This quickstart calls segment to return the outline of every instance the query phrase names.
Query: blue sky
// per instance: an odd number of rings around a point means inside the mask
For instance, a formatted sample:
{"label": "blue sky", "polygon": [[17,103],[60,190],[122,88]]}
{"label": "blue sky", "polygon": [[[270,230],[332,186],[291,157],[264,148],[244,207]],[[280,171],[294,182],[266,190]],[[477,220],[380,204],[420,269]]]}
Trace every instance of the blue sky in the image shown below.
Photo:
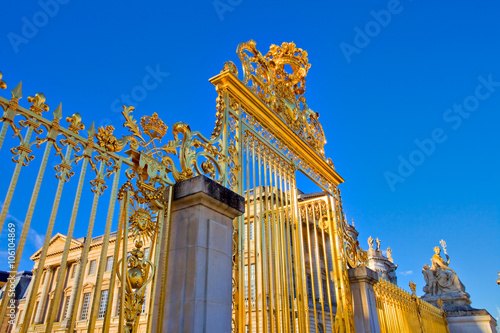
{"label": "blue sky", "polygon": [[[270,45],[293,41],[308,52],[311,68],[307,77],[306,95],[309,107],[318,112],[327,138],[326,155],[332,158],[337,170],[346,181],[341,187],[345,212],[350,221],[353,217],[364,249],[369,235],[381,239],[383,248],[392,247],[400,286],[408,290],[408,281],[414,280],[421,296],[424,283],[421,267],[429,263],[433,248],[442,238],[447,242],[452,266],[471,295],[472,307],[487,309],[495,318],[500,304],[500,288],[495,281],[500,270],[498,247],[500,237],[499,204],[500,136],[497,129],[500,122],[500,22],[497,17],[500,7],[497,1],[442,1],[438,3],[420,0],[382,1],[265,1],[233,0],[148,3],[135,1],[103,2],[62,1],[4,2],[0,14],[0,68],[10,90],[23,79],[24,106],[28,95],[43,91],[52,110],[62,101],[64,116],[79,112],[86,124],[122,126],[118,106],[128,99],[136,108],[136,116],[157,112],[168,125],[184,120],[193,128],[209,135],[214,123],[216,93],[208,79],[221,71],[224,61],[231,60],[241,69],[235,50],[238,44],[254,38],[261,53],[266,53]],[[23,220],[32,185],[28,180],[16,189],[17,202],[10,209],[11,219]],[[44,220],[43,202],[37,210],[27,251],[33,253],[46,231],[35,220]],[[0,153],[2,161],[0,172],[8,175],[13,169],[8,148],[16,141],[7,141]],[[68,194],[63,200],[55,231],[64,233],[64,211],[69,211],[72,203]],[[4,198],[8,181],[6,177],[2,182],[0,201]],[[37,161],[22,174],[34,176]],[[50,184],[46,187],[44,198],[50,208]],[[86,230],[77,228],[75,236],[83,236]],[[77,179],[64,188],[69,194]],[[107,202],[99,206],[104,215]],[[9,91],[1,91],[2,96],[10,97]],[[303,190],[315,190],[304,184]],[[81,225],[86,225],[83,214]]]}

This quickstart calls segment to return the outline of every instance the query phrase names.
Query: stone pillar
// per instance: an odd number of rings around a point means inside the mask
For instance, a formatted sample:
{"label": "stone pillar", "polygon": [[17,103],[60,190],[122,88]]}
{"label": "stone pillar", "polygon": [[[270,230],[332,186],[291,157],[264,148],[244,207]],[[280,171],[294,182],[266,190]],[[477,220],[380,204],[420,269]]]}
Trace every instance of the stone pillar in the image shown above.
{"label": "stone pillar", "polygon": [[375,295],[373,286],[378,282],[378,277],[377,273],[367,267],[362,266],[357,268],[349,269],[348,272],[351,292],[352,294],[356,332],[369,333],[376,333],[381,332],[377,312]]}
{"label": "stone pillar", "polygon": [[[160,298],[161,278],[158,281],[152,332],[160,332],[157,326],[158,316],[161,318],[162,326],[161,332],[189,333],[190,332],[210,332],[231,333],[232,272],[232,248],[233,218],[244,214],[244,198],[227,189],[204,176],[203,175],[175,184],[171,212],[171,229],[165,290],[164,309],[163,313],[158,313]],[[167,253],[162,251],[162,256]],[[162,272],[160,267],[159,277]]]}
{"label": "stone pillar", "polygon": [[[80,285],[81,267],[82,267],[81,262],[81,257],[78,257],[74,263],[76,271],[75,276],[73,280],[72,288],[68,308],[68,317],[62,319],[61,323],[61,327],[65,327],[66,328],[69,323],[70,320],[69,320],[74,310],[75,304],[76,295],[78,288],[79,283]],[[62,300],[63,308],[62,308],[64,311],[64,304],[65,300],[64,299]]]}
{"label": "stone pillar", "polygon": [[35,320],[35,324],[41,324],[43,321],[43,312],[47,298],[48,292],[48,288],[50,284],[50,282],[51,274],[54,268],[48,265],[45,269],[45,273],[41,296],[38,307],[36,311]]}

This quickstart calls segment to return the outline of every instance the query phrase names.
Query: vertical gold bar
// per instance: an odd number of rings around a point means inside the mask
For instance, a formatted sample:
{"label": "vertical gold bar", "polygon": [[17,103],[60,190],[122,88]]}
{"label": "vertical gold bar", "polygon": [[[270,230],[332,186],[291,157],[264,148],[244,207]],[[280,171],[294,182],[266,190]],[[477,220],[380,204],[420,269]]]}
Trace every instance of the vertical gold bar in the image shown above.
{"label": "vertical gold bar", "polygon": [[247,290],[245,306],[248,319],[249,332],[252,333],[253,331],[252,318],[252,311],[251,288],[251,253],[249,236],[250,214],[250,186],[249,182],[250,166],[249,160],[250,142],[250,138],[247,132],[245,136],[246,154],[246,196],[246,210],[245,219],[246,219],[244,227],[245,229],[245,244],[244,242],[246,268],[247,284],[246,282]]}
{"label": "vertical gold bar", "polygon": [[305,267],[304,265],[305,261],[302,253],[303,249],[300,239],[301,235],[300,231],[302,228],[302,219],[299,213],[299,206],[297,196],[297,191],[295,181],[295,176],[293,172],[290,172],[289,182],[290,181],[293,200],[292,215],[294,223],[294,229],[293,233],[294,241],[293,249],[294,247],[295,267],[296,290],[297,298],[297,310],[299,322],[299,332],[309,332],[309,319],[306,320],[307,313],[306,309],[307,303],[307,293],[304,293],[305,283],[303,276],[305,273]]}
{"label": "vertical gold bar", "polygon": [[[9,125],[10,124],[4,121],[3,120],[2,128],[0,134],[0,151],[3,144],[4,140],[6,136],[7,130]],[[2,121],[1,118],[0,121]]]}
{"label": "vertical gold bar", "polygon": [[125,209],[125,222],[123,226],[123,236],[122,249],[121,268],[121,272],[120,295],[119,323],[118,327],[122,328],[125,324],[125,295],[127,291],[127,272],[128,250],[128,216],[130,203],[130,199],[131,191],[125,191],[124,199],[126,208]]}
{"label": "vertical gold bar", "polygon": [[[85,239],[84,247],[81,258],[81,263],[79,267],[73,284],[73,288],[77,288],[77,291],[75,295],[75,305],[73,309],[73,313],[69,314],[70,318],[68,325],[69,330],[75,329],[74,327],[78,313],[79,303],[80,297],[82,293],[83,283],[83,274],[84,274],[87,262],[89,250],[91,245],[93,229],[95,221],[97,207],[100,196],[100,191],[95,191],[94,196],[87,231]],[[103,175],[105,164],[102,160],[100,163],[98,174],[97,172],[98,177],[102,177]],[[24,330],[23,333],[27,333]]]}
{"label": "vertical gold bar", "polygon": [[114,292],[117,273],[118,269],[118,260],[120,253],[120,248],[124,226],[127,222],[126,223],[127,216],[128,202],[122,199],[120,205],[119,216],[115,241],[115,246],[113,256],[113,265],[112,271],[110,276],[110,280],[108,296],[108,304],[106,308],[105,316],[103,322],[103,333],[108,333],[109,331],[111,319],[112,304],[114,297]]}
{"label": "vertical gold bar", "polygon": [[324,309],[323,290],[323,286],[321,274],[321,270],[319,250],[317,223],[319,223],[321,216],[317,217],[316,214],[315,205],[318,205],[319,212],[321,208],[317,200],[312,203],[313,207],[312,211],[313,215],[313,221],[314,239],[315,245],[314,250],[315,254],[317,271],[318,285],[318,290],[321,308],[321,312],[323,325],[326,323],[325,318]]}
{"label": "vertical gold bar", "polygon": [[[23,252],[32,218],[33,212],[35,207],[43,177],[52,146],[52,142],[50,140],[46,146],[35,184],[27,213],[17,248],[15,257],[14,262],[14,267],[10,269],[10,271],[17,272],[19,265]],[[5,314],[9,297],[3,297],[0,307],[0,318],[5,318]],[[20,170],[21,166],[21,161],[16,167]]]}
{"label": "vertical gold bar", "polygon": [[267,275],[268,273],[266,269],[267,256],[265,230],[263,214],[265,214],[263,207],[262,179],[262,174],[261,170],[262,164],[262,153],[263,145],[259,141],[258,160],[258,178],[259,200],[259,212],[258,227],[256,237],[257,235],[256,241],[259,246],[261,254],[259,258],[260,268],[260,272],[259,276],[261,283],[261,306],[263,318],[263,329],[264,333],[268,333],[268,302],[267,300],[269,289],[267,285]]}
{"label": "vertical gold bar", "polygon": [[73,208],[68,229],[60,266],[55,285],[56,287],[52,305],[49,309],[47,318],[48,320],[46,327],[46,333],[51,333],[54,321],[58,311],[62,294],[62,290],[64,285],[64,277],[66,270],[68,256],[72,239],[73,239],[73,233],[80,202],[82,189],[85,177],[88,161],[84,158],[82,165],[78,184],[74,200]]}
{"label": "vertical gold bar", "polygon": [[[20,155],[9,186],[6,197],[3,203],[2,210],[0,214],[0,233],[3,228],[4,224],[10,205],[17,183],[20,172],[23,165],[23,161],[28,153],[24,150]],[[27,131],[24,139],[21,145],[22,146],[28,145],[34,128],[30,126]]]}
{"label": "vertical gold bar", "polygon": [[292,167],[286,163],[281,166],[279,173],[280,186],[282,187],[281,195],[282,199],[282,209],[281,209],[283,217],[282,222],[282,231],[284,263],[284,268],[285,286],[287,290],[286,296],[287,308],[287,319],[289,322],[289,332],[295,331],[295,309],[294,305],[295,295],[293,288],[293,278],[291,273],[293,270],[293,264],[290,252],[290,248],[291,244],[289,236],[289,229],[291,225],[289,215],[289,192],[287,187],[285,174],[287,169]]}
{"label": "vertical gold bar", "polygon": [[[97,318],[100,299],[100,294],[104,272],[105,268],[110,235],[111,226],[113,221],[114,210],[117,199],[117,193],[122,162],[119,159],[116,163],[116,171],[114,175],[113,183],[110,196],[110,202],[108,207],[108,211],[100,258],[99,261],[99,265],[93,298],[93,302],[92,307],[88,329],[89,332],[94,332],[95,328],[95,323]],[[108,298],[107,303],[109,300],[109,293]]]}
{"label": "vertical gold bar", "polygon": [[[162,333],[164,306],[165,302],[166,284],[166,280],[168,265],[168,256],[170,235],[171,217],[171,210],[173,194],[173,184],[169,188],[169,192],[167,208],[167,213],[165,229],[165,233],[163,236],[163,242],[165,245],[163,249],[164,253],[162,265],[162,271],[160,293],[160,299],[158,312],[157,331]],[[156,256],[157,257],[156,261],[159,262],[160,251],[158,249]],[[153,296],[151,300],[151,307],[154,303]],[[153,289],[152,295],[156,295],[155,289]],[[153,288],[156,288],[156,282],[155,285]]]}
{"label": "vertical gold bar", "polygon": [[279,248],[280,261],[281,287],[282,311],[284,318],[285,332],[291,332],[290,328],[289,303],[289,293],[287,283],[287,275],[286,277],[287,264],[285,251],[286,247],[284,236],[284,227],[285,223],[284,212],[284,207],[283,190],[281,187],[281,171],[283,167],[283,162],[278,156],[278,164],[275,175],[276,189],[277,187],[278,202],[280,202],[280,207],[276,207],[279,214],[277,228],[277,232]]}
{"label": "vertical gold bar", "polygon": [[[58,187],[57,188],[49,221],[42,249],[38,263],[39,269],[44,267],[49,245],[59,206],[60,200],[62,194],[63,186],[65,182],[64,178],[61,178],[58,183]],[[34,295],[38,292],[41,276],[43,274],[37,274],[34,279],[31,283],[33,283],[32,293],[30,299],[35,299]],[[31,313],[32,313],[34,304],[28,304],[26,310],[27,318],[31,318]],[[68,146],[66,152],[64,159],[66,162],[70,156],[73,149],[71,146]],[[21,332],[25,333],[28,328],[28,325],[24,325]]]}
{"label": "vertical gold bar", "polygon": [[[318,321],[317,315],[316,296],[316,291],[314,274],[314,270],[312,252],[311,237],[310,216],[308,211],[310,206],[313,210],[312,203],[308,202],[305,207],[305,211],[307,224],[306,226],[307,238],[309,261],[309,266],[311,285],[311,289],[314,315],[314,319],[315,331],[317,331]],[[311,223],[315,223],[314,219]]]}
{"label": "vertical gold bar", "polygon": [[253,238],[252,242],[253,248],[255,267],[255,309],[256,313],[255,317],[256,321],[256,332],[259,333],[260,332],[260,328],[262,313],[262,307],[259,308],[259,290],[262,296],[262,288],[259,287],[259,282],[262,281],[261,277],[262,273],[260,268],[259,268],[261,260],[260,245],[258,241],[258,235],[256,231],[257,225],[259,222],[257,218],[257,194],[256,179],[255,175],[257,174],[255,163],[257,151],[256,147],[257,139],[252,140],[252,170],[253,192],[253,228],[252,232],[253,234]]}
{"label": "vertical gold bar", "polygon": [[[306,254],[304,253],[305,249],[304,241],[305,241],[303,233],[303,218],[306,222],[306,228],[308,228],[307,212],[306,216],[302,217],[301,212],[297,207],[297,215],[299,218],[298,220],[297,237],[298,238],[297,243],[298,249],[300,256],[299,260],[300,264],[300,270],[302,282],[301,287],[303,298],[304,303],[302,308],[304,320],[303,325],[305,325],[305,332],[310,333],[310,317],[309,310],[310,312],[308,301],[307,282],[306,265],[305,260]],[[296,189],[295,179],[294,181],[294,189]],[[296,198],[296,202],[298,201]]]}
{"label": "vertical gold bar", "polygon": [[[156,291],[156,287],[158,279],[159,267],[160,247],[162,243],[163,238],[163,234],[165,226],[165,210],[169,209],[170,200],[165,208],[158,210],[158,219],[157,223],[159,227],[156,233],[155,238],[151,247],[150,254],[150,258],[154,254],[154,260],[151,261],[154,263],[154,270],[150,273],[154,275],[150,285],[151,292],[149,298],[147,298],[149,305],[147,305],[147,319],[146,332],[151,332],[152,321],[153,313],[153,308]],[[168,256],[168,252],[165,252],[165,255]],[[154,252],[152,251],[154,246]]]}
{"label": "vertical gold bar", "polygon": [[[323,250],[323,255],[325,259],[326,273],[326,278],[328,302],[329,311],[330,319],[332,330],[333,332],[333,320],[332,301],[331,291],[330,280],[328,274],[330,270],[327,253],[326,250],[326,241],[325,232],[323,228],[321,231],[322,236]],[[324,218],[323,213],[327,213],[322,211],[321,206],[320,207],[321,213],[321,217],[319,218]],[[326,326],[325,329],[326,331]]]}
{"label": "vertical gold bar", "polygon": [[[281,327],[283,323],[282,314],[283,308],[280,270],[279,239],[277,230],[278,218],[279,220],[277,197],[277,190],[275,163],[276,155],[270,150],[270,172],[271,204],[272,220],[271,225],[271,229],[273,244],[273,264],[274,273],[276,309],[275,310],[277,314],[277,331],[282,333],[285,329]],[[272,180],[274,175],[274,181]]]}
{"label": "vertical gold bar", "polygon": [[268,272],[267,279],[268,277],[268,288],[269,306],[270,328],[271,332],[276,332],[275,306],[274,299],[274,293],[275,289],[273,285],[274,279],[272,278],[273,266],[273,254],[272,245],[273,239],[272,234],[270,229],[270,225],[272,224],[270,215],[271,209],[269,206],[270,205],[269,198],[270,193],[268,191],[268,176],[267,172],[269,165],[267,152],[267,148],[264,148],[263,157],[264,181],[265,210],[265,228],[267,255],[266,266],[268,266],[267,270]]}

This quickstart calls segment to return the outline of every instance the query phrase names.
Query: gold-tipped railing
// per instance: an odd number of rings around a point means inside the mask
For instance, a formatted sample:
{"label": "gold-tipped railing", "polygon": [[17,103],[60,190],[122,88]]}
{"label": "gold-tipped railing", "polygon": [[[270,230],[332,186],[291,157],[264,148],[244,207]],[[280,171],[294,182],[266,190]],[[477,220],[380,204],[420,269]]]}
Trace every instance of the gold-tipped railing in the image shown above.
{"label": "gold-tipped railing", "polygon": [[437,308],[417,297],[415,291],[415,284],[410,283],[412,294],[381,278],[378,283],[374,286],[377,310],[381,332],[386,333],[398,332],[407,333],[441,333],[439,332],[448,333],[448,328],[445,311]]}

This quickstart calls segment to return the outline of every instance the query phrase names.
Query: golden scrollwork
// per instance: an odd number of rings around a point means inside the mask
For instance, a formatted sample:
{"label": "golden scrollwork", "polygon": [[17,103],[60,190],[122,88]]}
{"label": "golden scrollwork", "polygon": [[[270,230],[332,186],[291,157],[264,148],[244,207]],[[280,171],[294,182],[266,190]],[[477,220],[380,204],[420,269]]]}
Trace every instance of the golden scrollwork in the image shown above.
{"label": "golden scrollwork", "polygon": [[255,41],[251,41],[238,45],[237,52],[243,66],[243,82],[248,85],[259,98],[272,110],[298,135],[323,158],[325,158],[324,146],[326,141],[322,127],[319,121],[319,114],[309,108],[303,95],[305,91],[306,76],[310,66],[307,56],[307,52],[299,48],[293,43],[284,43],[280,46],[271,45],[269,52],[264,56],[257,50]]}
{"label": "golden scrollwork", "polygon": [[[124,136],[119,140],[114,134],[114,127],[110,125],[105,128],[101,127],[96,135],[98,145],[111,152],[118,152],[122,150],[128,145],[131,149],[127,153],[140,164],[137,172],[138,178],[149,177],[157,180],[162,179],[159,184],[174,184],[167,178],[170,171],[175,181],[185,180],[201,174],[207,175],[221,183],[225,175],[225,170],[220,163],[219,138],[207,139],[198,132],[192,132],[189,125],[181,122],[175,123],[172,127],[172,134],[174,138],[163,145],[159,145],[168,128],[155,112],[152,116],[143,116],[139,126],[131,113],[136,108],[123,106],[122,114],[125,118],[124,126],[133,134]],[[179,169],[170,155],[179,155]],[[203,148],[200,152],[195,150]],[[204,161],[198,161],[201,157]],[[153,174],[158,172],[158,176]]]}

